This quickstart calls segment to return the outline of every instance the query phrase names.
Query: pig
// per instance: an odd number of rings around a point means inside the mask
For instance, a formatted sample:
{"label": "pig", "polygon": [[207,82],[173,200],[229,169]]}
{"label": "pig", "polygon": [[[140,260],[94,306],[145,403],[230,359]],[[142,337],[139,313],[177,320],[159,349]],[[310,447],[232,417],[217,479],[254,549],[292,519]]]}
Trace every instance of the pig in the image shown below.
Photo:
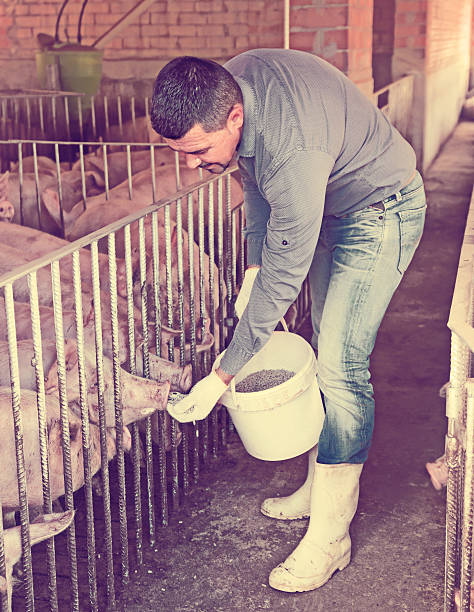
{"label": "pig", "polygon": [[[7,596],[7,610],[4,612],[11,612],[12,606],[13,576],[13,567],[20,559],[22,554],[21,533],[21,527],[18,526],[7,529],[3,532],[5,553],[6,578],[0,577],[0,592],[6,592]],[[75,510],[69,510],[64,512],[39,515],[29,526],[30,544],[33,546],[47,539],[59,534],[70,526],[74,518]]]}
{"label": "pig", "polygon": [[8,181],[9,173],[7,173],[0,175],[0,221],[8,223],[12,221],[14,217],[15,213],[15,209],[13,204],[9,201],[8,196]]}
{"label": "pig", "polygon": [[[59,236],[62,232],[62,226],[60,220],[51,218],[47,208],[42,201],[42,194],[44,190],[50,188],[58,190],[57,175],[39,173],[37,186],[35,173],[24,173],[22,178],[23,182],[23,187],[20,193],[20,175],[12,172],[7,172],[0,178],[0,199],[3,197],[10,202],[14,209],[13,222],[46,231],[50,234]],[[82,178],[80,172],[70,171],[64,171],[60,176],[64,210],[69,210],[83,198],[82,185]],[[102,188],[98,186],[96,173],[85,173],[84,179],[85,183],[86,195],[96,195],[101,192]],[[38,204],[38,190],[40,195]]]}
{"label": "pig", "polygon": [[[16,336],[17,340],[22,340],[31,339],[33,336],[31,324],[31,312],[30,305],[25,302],[14,302]],[[42,337],[51,340],[55,340],[54,312],[51,307],[39,306],[40,322]],[[63,309],[62,316],[64,335],[66,339],[76,339],[76,317],[74,311]],[[7,331],[5,305],[4,298],[0,297],[0,341],[4,341],[8,340]],[[93,316],[92,304],[88,309],[83,309],[83,325],[87,326]],[[91,334],[87,340],[92,340]]]}
{"label": "pig", "polygon": [[[0,276],[12,271],[19,266],[26,264],[31,260],[29,254],[21,250],[3,243],[0,252]],[[51,274],[49,266],[37,269],[36,274],[38,289],[38,300],[41,305],[51,306],[53,303],[53,295],[51,283]],[[16,280],[12,284],[14,299],[20,302],[25,302],[29,301],[29,289],[26,275],[25,275]],[[63,282],[61,288],[62,304],[65,309],[74,309],[74,291],[71,283]],[[83,297],[87,299],[88,288],[83,288]],[[88,300],[92,300],[92,296],[89,294]],[[3,287],[0,293],[3,296]]]}
{"label": "pig", "polygon": [[[159,382],[132,375],[122,368],[120,374],[120,388],[123,413],[123,424],[127,425],[151,415],[157,410],[165,410],[170,388],[170,381]],[[98,387],[95,352],[86,347],[84,359],[87,394],[87,399],[90,423],[99,424],[99,410],[97,392]],[[65,348],[67,397],[71,409],[77,411],[80,397],[77,346],[71,340]],[[115,423],[113,364],[109,358],[103,358],[104,378],[104,402],[106,423],[107,427],[113,427]],[[50,394],[58,392],[58,376],[57,361],[54,361],[48,371],[45,385],[46,393]],[[76,406],[71,405],[76,401]]]}
{"label": "pig", "polygon": [[[127,179],[109,191],[109,201],[104,194],[88,199],[86,211],[81,201],[77,204],[66,214],[64,219],[66,236],[69,240],[74,240],[135,211],[140,210],[153,202],[153,196],[151,170],[148,168],[134,175],[132,183],[133,188],[131,200],[129,197],[129,185]],[[173,195],[177,190],[175,164],[161,166],[156,173],[156,200]],[[52,189],[45,189],[43,193],[43,202],[51,217],[60,225],[60,207],[58,194]],[[199,170],[182,167],[180,171],[180,180],[183,187],[200,182]],[[243,200],[243,193],[239,183],[235,178],[231,177],[232,209],[240,205]],[[197,238],[198,222],[198,192],[193,192],[195,238]],[[204,204],[205,216],[208,209],[207,194],[207,189],[204,189]],[[171,219],[176,220],[176,207],[171,205],[170,209]],[[98,225],[98,214],[95,206],[101,206],[100,221],[102,225]],[[183,214],[183,227],[187,230],[187,214]],[[114,212],[108,210],[104,213],[104,206],[110,209],[112,204]],[[217,201],[216,188],[213,201]],[[187,211],[187,197],[185,202]]]}
{"label": "pig", "polygon": [[[128,179],[128,160],[126,151],[115,151],[112,146],[108,146],[106,155],[107,165],[108,186],[110,190]],[[84,171],[92,173],[94,175],[97,185],[105,192],[105,163],[103,151],[100,147],[94,152],[84,156]],[[151,160],[150,149],[143,150],[143,149],[138,150],[132,147],[130,152],[131,170],[132,176],[151,167]],[[175,153],[167,147],[154,147],[154,154],[155,167],[175,164]],[[81,163],[78,159],[70,169],[81,172]]]}
{"label": "pig", "polygon": [[[16,250],[21,248],[25,258],[30,261],[71,244],[68,241],[39,230],[13,223],[8,225],[0,234],[0,245],[15,245]],[[82,281],[88,291],[92,291],[91,252],[85,248],[80,248],[79,255]],[[99,252],[98,259],[100,285],[106,291],[109,287],[109,260],[108,255]],[[117,274],[117,292],[122,297],[127,297],[125,263],[123,259],[116,258]],[[60,263],[61,277],[63,281],[72,284],[73,280],[72,255],[62,257]]]}
{"label": "pig", "polygon": [[[56,162],[47,156],[37,155],[36,158],[36,162],[39,174],[48,174],[55,177],[57,172],[56,167]],[[23,173],[35,173],[35,166],[34,157],[32,154],[31,156],[23,157],[21,162],[21,166]],[[13,172],[19,172],[20,166],[20,161],[11,164],[10,169]]]}
{"label": "pig", "polygon": [[[36,373],[34,365],[34,354],[33,341],[29,339],[17,341],[18,364],[20,380],[20,387],[25,389],[36,390]],[[10,385],[10,370],[8,342],[0,340],[0,386],[6,386]],[[48,372],[56,361],[57,357],[56,350],[56,343],[50,340],[42,341],[43,378],[46,377]],[[66,351],[73,341],[71,340],[65,340]]]}
{"label": "pig", "polygon": [[[43,496],[38,429],[37,393],[24,389],[21,392],[21,408],[23,431],[23,442],[28,505],[34,508],[42,507]],[[0,501],[4,511],[16,511],[19,506],[15,442],[11,394],[11,388],[0,387],[0,419],[4,436],[0,452],[2,471],[0,478]],[[47,439],[50,473],[50,481],[51,499],[56,499],[65,493],[63,466],[62,431],[58,397],[46,395],[45,402],[47,429]],[[81,419],[69,410],[68,413],[71,451],[72,483],[74,492],[84,485],[84,471],[81,426]],[[101,466],[100,439],[99,428],[90,423],[90,441],[91,475],[95,474]],[[110,461],[116,453],[115,429],[107,428],[107,456]],[[131,450],[131,436],[125,425],[123,431],[124,449]]]}

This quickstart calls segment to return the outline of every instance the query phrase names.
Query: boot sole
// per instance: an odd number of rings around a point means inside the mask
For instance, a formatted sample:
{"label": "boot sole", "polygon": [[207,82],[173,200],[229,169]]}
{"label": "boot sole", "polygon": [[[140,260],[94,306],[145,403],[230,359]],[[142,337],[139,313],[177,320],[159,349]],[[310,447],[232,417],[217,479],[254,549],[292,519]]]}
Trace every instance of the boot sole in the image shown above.
{"label": "boot sole", "polygon": [[[311,579],[298,578],[287,572],[288,577],[296,582],[292,584],[282,584],[274,585],[270,579],[269,582],[270,587],[280,591],[292,593],[297,592],[305,592],[317,589],[326,584],[336,571],[341,571],[349,565],[350,561],[350,551],[329,571],[321,580],[321,578],[315,581],[310,582]],[[301,584],[295,584],[299,579]]]}
{"label": "boot sole", "polygon": [[289,516],[287,515],[277,515],[270,513],[272,512],[267,511],[261,507],[260,511],[263,515],[273,519],[290,521],[292,520],[305,519],[310,517],[310,513],[308,512]]}

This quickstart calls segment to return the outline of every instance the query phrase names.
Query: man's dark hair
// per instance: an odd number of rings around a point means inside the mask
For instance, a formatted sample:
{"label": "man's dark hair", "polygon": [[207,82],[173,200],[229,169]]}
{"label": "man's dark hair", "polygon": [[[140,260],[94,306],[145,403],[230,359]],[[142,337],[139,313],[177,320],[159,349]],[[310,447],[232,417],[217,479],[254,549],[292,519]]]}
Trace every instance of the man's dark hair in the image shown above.
{"label": "man's dark hair", "polygon": [[188,56],[176,58],[163,67],[156,79],[153,92],[150,118],[153,129],[164,138],[177,139],[183,137],[194,125],[201,124],[204,131],[211,132],[224,128],[230,111],[236,103],[242,103],[242,94],[240,88],[230,72],[214,61]]}

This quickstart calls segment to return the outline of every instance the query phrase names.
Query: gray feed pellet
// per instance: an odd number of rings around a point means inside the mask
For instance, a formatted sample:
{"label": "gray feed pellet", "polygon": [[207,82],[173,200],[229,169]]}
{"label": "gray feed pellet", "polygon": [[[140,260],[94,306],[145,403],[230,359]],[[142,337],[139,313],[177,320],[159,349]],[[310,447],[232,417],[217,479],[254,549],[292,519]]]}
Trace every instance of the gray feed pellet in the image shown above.
{"label": "gray feed pellet", "polygon": [[251,373],[241,381],[237,383],[235,387],[236,391],[242,393],[262,391],[276,386],[288,380],[294,376],[295,372],[283,369],[269,370],[265,369]]}

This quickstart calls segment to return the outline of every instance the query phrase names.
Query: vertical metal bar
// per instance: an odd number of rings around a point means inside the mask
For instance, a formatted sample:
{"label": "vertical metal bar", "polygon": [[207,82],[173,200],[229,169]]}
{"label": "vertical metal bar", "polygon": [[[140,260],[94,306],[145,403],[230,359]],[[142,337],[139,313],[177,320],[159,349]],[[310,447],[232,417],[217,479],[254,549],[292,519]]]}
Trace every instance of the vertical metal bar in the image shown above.
{"label": "vertical metal bar", "polygon": [[[204,235],[204,188],[198,189],[198,256],[199,290],[199,311],[200,331],[201,339],[204,339],[207,322],[206,321],[205,285],[204,254],[204,246],[205,242]],[[209,441],[208,430],[209,422],[207,418],[200,423],[200,431],[202,432],[201,441],[202,459],[205,464],[208,459],[208,445]],[[204,365],[204,370],[207,374],[207,364],[199,363],[199,377],[202,377],[203,369],[201,366]],[[193,233],[190,233],[189,239],[193,239]],[[193,350],[191,341],[191,352]],[[189,199],[192,203],[192,198]]]}
{"label": "vertical metal bar", "polygon": [[129,193],[129,197],[131,200],[133,196],[132,181],[132,176],[131,157],[130,144],[126,144],[127,163],[128,183]]}
{"label": "vertical metal bar", "polygon": [[222,177],[218,177],[217,196],[217,262],[219,278],[218,285],[219,304],[220,308],[219,333],[219,339],[220,343],[218,352],[220,353],[225,346],[224,327],[224,319],[226,315],[225,309],[226,305],[224,300],[225,290],[224,263],[223,225],[223,184]]}
{"label": "vertical metal bar", "polygon": [[105,192],[106,198],[108,201],[110,196],[109,189],[109,182],[108,161],[107,154],[108,148],[106,144],[103,144],[102,146],[104,165],[104,174]]}
{"label": "vertical metal bar", "polygon": [[79,388],[79,395],[81,418],[82,442],[85,494],[86,508],[87,536],[88,577],[89,587],[89,602],[91,610],[98,612],[96,556],[92,488],[92,480],[91,465],[92,461],[87,394],[86,372],[84,358],[84,344],[82,298],[80,262],[80,254],[78,250],[72,253],[73,273],[73,281],[75,304],[76,334],[77,344]]}
{"label": "vertical metal bar", "polygon": [[43,108],[43,98],[41,95],[38,99],[39,114],[40,126],[41,134],[45,137],[44,115]]}
{"label": "vertical metal bar", "polygon": [[119,132],[122,139],[123,137],[123,127],[122,116],[121,97],[117,95],[117,110],[118,116]]}
{"label": "vertical metal bar", "polygon": [[[141,308],[143,343],[143,374],[145,378],[149,378],[150,374],[149,355],[148,320],[148,304],[147,283],[146,252],[144,219],[142,216],[139,220],[139,263],[140,277],[141,297]],[[152,430],[151,432],[152,417],[147,417],[145,422],[146,442],[146,475],[148,506],[148,513],[150,545],[154,545],[156,536],[155,525],[154,493],[153,468]]]}
{"label": "vertical metal bar", "polygon": [[26,108],[27,124],[27,130],[28,134],[31,134],[31,124],[32,126],[31,117],[31,112],[30,103],[28,98],[26,98],[25,101]]}
{"label": "vertical metal bar", "polygon": [[88,209],[87,208],[87,196],[85,176],[84,152],[84,146],[81,142],[79,145],[80,166],[81,174],[81,178],[82,194],[84,205],[84,210]]}
{"label": "vertical metal bar", "polygon": [[[183,245],[183,230],[182,207],[182,200],[178,199],[175,204],[176,208],[176,232],[177,240],[176,244],[177,262],[176,268],[177,278],[178,318],[178,327],[181,331],[179,349],[179,362],[182,367],[185,363],[185,345],[186,341],[185,337],[184,298],[185,289],[184,280]],[[188,427],[183,427],[182,447],[183,467],[182,471],[183,481],[183,491],[184,495],[188,495],[190,486],[189,479],[189,450]],[[172,429],[172,452],[174,457],[176,441],[177,427]],[[177,180],[179,183],[180,179],[177,175]]]}
{"label": "vertical metal bar", "polygon": [[[152,214],[152,242],[153,264],[153,290],[155,310],[155,341],[156,355],[161,356],[161,335],[160,330],[162,318],[160,299],[160,255],[158,221],[158,216],[156,212]],[[165,527],[168,523],[169,510],[168,503],[167,478],[167,469],[165,448],[164,431],[165,419],[169,417],[159,411],[158,416],[158,445],[159,479],[160,504],[161,514],[161,524]]]}
{"label": "vertical metal bar", "polygon": [[134,133],[135,133],[136,123],[136,119],[135,100],[135,96],[132,96],[130,100],[131,118]]}
{"label": "vertical metal bar", "polygon": [[123,424],[121,398],[120,383],[120,370],[119,347],[118,324],[117,295],[116,265],[115,248],[115,234],[111,233],[108,237],[109,272],[110,294],[110,311],[112,334],[113,362],[114,388],[114,395],[116,430],[117,461],[120,489],[119,509],[120,519],[121,552],[122,570],[122,585],[127,584],[129,579],[128,546],[127,533],[126,499],[125,484],[125,472],[123,442]]}
{"label": "vertical metal bar", "polygon": [[95,103],[95,96],[91,96],[91,115],[92,135],[94,140],[97,136],[96,116]]}
{"label": "vertical metal bar", "polygon": [[69,101],[68,96],[64,96],[64,106],[65,114],[66,134],[66,138],[69,142],[71,139],[70,121],[69,106]]}
{"label": "vertical metal bar", "polygon": [[[134,499],[135,541],[135,549],[138,566],[143,563],[142,545],[142,517],[141,494],[141,476],[140,472],[141,452],[142,447],[137,423],[133,423],[131,428],[132,440],[133,491]],[[131,229],[129,224],[124,229],[124,240],[127,290],[127,307],[128,329],[129,351],[129,369],[132,374],[136,374],[136,354],[135,331],[133,287],[133,276],[131,246]]]}
{"label": "vertical metal bar", "polygon": [[52,122],[53,120],[53,133],[55,138],[57,138],[57,116],[56,99],[53,96],[51,99]]}
{"label": "vertical metal bar", "polygon": [[82,142],[84,139],[83,126],[82,105],[82,101],[80,96],[78,96],[77,99],[78,114],[79,130],[80,138]]}
{"label": "vertical metal bar", "polygon": [[[72,477],[72,468],[69,423],[69,413],[67,400],[65,355],[64,350],[64,339],[59,262],[55,261],[51,265],[54,317],[58,371],[58,381],[63,457],[63,462],[65,493],[66,509],[70,510],[74,508]],[[74,520],[67,531],[67,544],[69,557],[71,577],[71,609],[75,612],[79,612],[78,575],[77,566],[77,559]]]}
{"label": "vertical metal bar", "polygon": [[95,240],[91,245],[91,269],[94,307],[96,360],[97,368],[98,401],[101,456],[101,471],[103,490],[104,528],[104,537],[106,561],[106,581],[107,599],[109,607],[113,607],[115,603],[115,592],[112,537],[111,516],[111,508],[109,478],[106,424],[104,392],[105,388],[103,365],[102,323],[100,286],[98,256],[98,244]]}
{"label": "vertical metal bar", "polygon": [[[37,395],[38,421],[38,428],[43,494],[43,511],[47,514],[52,512],[52,503],[50,487],[47,420],[45,400],[44,373],[42,354],[42,345],[36,271],[28,275],[33,346],[34,350],[34,361]],[[47,558],[48,592],[49,606],[51,611],[58,611],[57,589],[54,538],[47,540]]]}
{"label": "vertical metal bar", "polygon": [[18,144],[18,160],[19,168],[18,166],[19,178],[19,186],[20,208],[20,225],[24,225],[23,197],[23,165],[22,148],[22,144],[20,141]]}
{"label": "vertical metal bar", "polygon": [[[192,367],[193,377],[193,384],[198,380],[196,345],[196,323],[195,300],[194,238],[194,221],[193,200],[192,193],[188,195],[187,209],[188,215],[188,234],[187,238],[188,244],[187,262],[188,266],[189,304],[189,331],[190,359]],[[193,423],[194,436],[193,445],[193,477],[195,483],[198,480],[200,467],[200,422]]]}
{"label": "vertical metal bar", "polygon": [[467,400],[465,450],[465,471],[463,505],[462,539],[461,552],[461,579],[460,586],[461,612],[469,612],[471,605],[472,552],[473,521],[474,513],[474,505],[473,501],[474,485],[474,378],[467,381]]}
{"label": "vertical metal bar", "polygon": [[[165,242],[166,266],[167,311],[168,323],[169,327],[173,327],[173,281],[172,256],[170,206],[165,206]],[[172,446],[171,453],[171,477],[172,483],[171,492],[171,496],[173,508],[177,508],[179,504],[179,481],[177,455],[177,451],[175,442],[176,438],[176,423],[172,418],[170,427],[171,431]],[[174,362],[174,342],[172,337],[169,342],[168,350],[169,360]]]}
{"label": "vertical metal bar", "polygon": [[60,219],[62,231],[63,239],[66,235],[65,228],[64,211],[64,207],[62,187],[61,172],[59,152],[59,146],[57,142],[55,142],[54,146],[56,166],[57,182],[59,202],[60,214]]}
{"label": "vertical metal bar", "polygon": [[456,436],[456,419],[462,420],[466,395],[464,386],[468,375],[468,355],[467,348],[460,337],[453,332],[451,336],[451,361],[450,382],[446,398],[446,415],[448,419],[448,430],[446,438],[446,457],[448,472],[446,510],[445,567],[445,577],[444,608],[445,612],[451,612],[454,607],[454,594],[457,572],[459,565],[459,540],[458,521],[460,508],[461,454],[461,447]]}
{"label": "vertical metal bar", "polygon": [[13,419],[15,440],[17,471],[17,478],[21,524],[22,566],[24,575],[23,584],[25,595],[26,612],[34,612],[33,578],[32,570],[31,547],[29,529],[29,517],[24,452],[23,429],[21,410],[21,395],[17,348],[13,293],[12,284],[7,284],[4,289],[8,341]]}
{"label": "vertical metal bar", "polygon": [[108,107],[108,99],[105,95],[103,99],[104,103],[104,109],[105,129],[105,133],[108,138],[110,128],[109,124]]}
{"label": "vertical metal bar", "polygon": [[38,225],[40,230],[42,230],[41,213],[41,190],[39,180],[39,175],[37,161],[37,146],[36,148],[37,143],[33,141],[32,146],[33,150],[34,172],[36,192],[36,198],[38,221]]}
{"label": "vertical metal bar", "polygon": [[[215,235],[214,196],[214,181],[208,185],[208,240],[209,262],[209,305],[210,327],[210,332],[216,340],[211,348],[211,360],[213,364],[217,356],[216,335],[216,323],[215,318],[216,306],[214,297],[215,287],[214,271],[215,263]],[[211,414],[210,418],[212,437],[212,448],[213,458],[217,458],[218,440],[218,413],[214,410]]]}
{"label": "vertical metal bar", "polygon": [[[4,539],[3,518],[3,510],[0,502],[0,578],[4,578],[6,582],[6,574],[5,551]],[[10,612],[8,609],[8,604],[7,589],[0,591],[0,608],[3,612],[7,611]]]}

